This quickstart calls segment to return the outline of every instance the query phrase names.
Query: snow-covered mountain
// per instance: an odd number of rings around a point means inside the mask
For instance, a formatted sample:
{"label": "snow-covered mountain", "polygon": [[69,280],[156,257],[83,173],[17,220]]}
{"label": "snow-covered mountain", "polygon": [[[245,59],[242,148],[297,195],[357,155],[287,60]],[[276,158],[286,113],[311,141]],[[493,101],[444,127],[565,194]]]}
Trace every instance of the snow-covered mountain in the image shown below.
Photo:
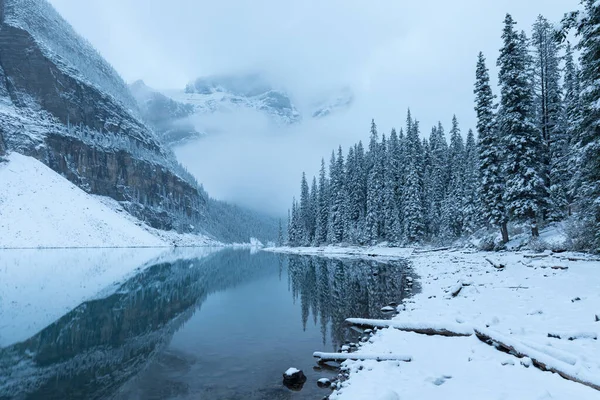
{"label": "snow-covered mountain", "polygon": [[344,87],[342,88],[328,93],[312,104],[312,108],[311,117],[316,118],[323,118],[350,108],[354,100],[354,92],[348,87]]}
{"label": "snow-covered mountain", "polygon": [[[46,0],[0,0],[0,155],[6,151],[20,153],[37,159],[88,193],[109,197],[119,202],[126,211],[153,228],[214,235],[204,228],[220,220],[208,208],[208,196],[192,176],[177,161],[171,151],[143,118],[145,110],[140,108],[129,88],[117,73],[86,40],[79,36]],[[170,117],[186,110],[187,106],[157,101]],[[275,224],[259,218],[254,220],[256,229],[275,232]],[[240,235],[235,240],[250,240]]]}
{"label": "snow-covered mountain", "polygon": [[354,92],[347,86],[310,96],[310,100],[302,102],[303,107],[297,107],[294,101],[296,96],[280,88],[262,74],[256,73],[233,75],[222,75],[199,78],[191,82],[183,89],[159,91],[150,88],[141,80],[131,83],[130,88],[141,110],[141,114],[145,121],[152,126],[164,143],[171,145],[177,145],[189,139],[197,138],[214,130],[221,131],[220,127],[212,123],[208,127],[205,123],[208,117],[219,114],[232,114],[250,111],[266,117],[268,121],[282,127],[299,124],[310,119],[320,119],[346,110],[352,106],[354,99]]}
{"label": "snow-covered mountain", "polygon": [[201,115],[217,112],[234,112],[241,109],[248,109],[258,111],[266,114],[275,122],[279,124],[293,124],[298,122],[302,119],[300,114],[290,97],[285,91],[276,88],[265,78],[259,74],[244,74],[240,75],[224,75],[199,78],[188,84],[184,91],[174,91],[166,93],[175,100],[194,105],[197,114]]}
{"label": "snow-covered mountain", "polygon": [[195,108],[192,104],[179,102],[174,100],[159,92],[147,86],[141,79],[129,85],[130,90],[137,102],[142,116],[147,123],[151,125],[155,132],[164,143],[170,145],[178,144],[186,140],[200,137],[202,134],[195,128],[194,124],[188,118],[196,112]]}

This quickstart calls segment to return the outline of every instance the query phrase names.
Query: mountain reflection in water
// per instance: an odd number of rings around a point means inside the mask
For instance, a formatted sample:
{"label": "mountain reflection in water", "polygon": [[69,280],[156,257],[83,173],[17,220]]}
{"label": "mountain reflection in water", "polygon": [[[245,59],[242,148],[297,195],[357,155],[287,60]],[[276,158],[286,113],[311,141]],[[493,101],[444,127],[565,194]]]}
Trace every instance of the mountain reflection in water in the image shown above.
{"label": "mountain reflection in water", "polygon": [[[314,383],[300,394],[291,394],[280,385],[282,371],[292,362],[311,363],[311,352],[327,346],[334,351],[347,340],[356,340],[356,335],[343,325],[346,317],[383,317],[380,308],[391,302],[399,302],[411,293],[405,278],[410,272],[404,261],[382,264],[374,261],[329,259],[303,256],[287,256],[261,252],[254,254],[246,250],[224,250],[202,258],[181,259],[152,265],[124,283],[112,295],[83,303],[29,339],[0,350],[0,399],[38,399],[179,398],[284,398],[315,395]],[[210,304],[210,300],[243,292],[234,309]],[[286,349],[285,353],[268,354],[274,343]],[[243,377],[249,369],[258,377],[249,381]],[[311,379],[313,371],[305,371]],[[207,356],[213,352],[222,356]]]}

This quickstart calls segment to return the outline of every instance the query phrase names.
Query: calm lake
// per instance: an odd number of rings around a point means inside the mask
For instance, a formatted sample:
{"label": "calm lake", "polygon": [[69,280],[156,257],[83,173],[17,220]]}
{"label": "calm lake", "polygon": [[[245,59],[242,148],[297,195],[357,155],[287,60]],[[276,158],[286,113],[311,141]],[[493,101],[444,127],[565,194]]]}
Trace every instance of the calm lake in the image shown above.
{"label": "calm lake", "polygon": [[[314,351],[338,351],[342,343],[360,340],[360,334],[344,325],[345,317],[387,318],[380,308],[411,295],[411,288],[406,285],[406,276],[413,276],[406,262],[396,261],[384,264],[369,260],[341,260],[304,256],[293,256],[245,250],[223,250],[196,258],[177,258],[151,264],[126,281],[118,284],[109,292],[79,305],[48,326],[27,334],[28,339],[0,348],[0,399],[322,399],[331,390],[317,388],[316,379],[335,376],[335,372],[315,369]],[[290,367],[302,368],[308,379],[301,392],[293,392],[282,385],[282,373]]]}

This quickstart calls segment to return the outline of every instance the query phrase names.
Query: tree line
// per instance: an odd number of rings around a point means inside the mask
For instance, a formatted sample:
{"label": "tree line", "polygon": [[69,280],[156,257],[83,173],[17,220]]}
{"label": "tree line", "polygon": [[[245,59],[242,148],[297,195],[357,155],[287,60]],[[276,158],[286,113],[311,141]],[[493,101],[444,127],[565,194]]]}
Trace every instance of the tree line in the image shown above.
{"label": "tree line", "polygon": [[[568,219],[573,226],[573,243],[579,249],[600,250],[600,43],[600,1],[582,0],[582,9],[565,15],[559,31],[541,15],[535,20],[530,37],[518,30],[511,14],[506,14],[502,36],[503,44],[496,62],[499,70],[497,96],[492,89],[485,56],[480,52],[476,63],[474,93],[477,118],[477,140],[472,130],[463,137],[457,118],[453,118],[448,141],[441,123],[431,129],[428,138],[421,139],[419,122],[408,111],[405,127],[380,136],[375,121],[371,121],[370,138],[367,150],[360,141],[344,153],[341,146],[331,154],[328,169],[322,159],[320,173],[309,182],[306,175],[302,176],[299,200],[294,199],[288,218],[287,241],[290,246],[301,246],[345,243],[362,245],[385,242],[396,244],[452,241],[486,227],[497,227],[505,244],[509,239],[508,223],[519,223],[528,226],[533,237],[539,236],[539,225]],[[574,47],[567,40],[569,31],[575,31],[578,42]],[[581,53],[577,61],[574,50]]]}

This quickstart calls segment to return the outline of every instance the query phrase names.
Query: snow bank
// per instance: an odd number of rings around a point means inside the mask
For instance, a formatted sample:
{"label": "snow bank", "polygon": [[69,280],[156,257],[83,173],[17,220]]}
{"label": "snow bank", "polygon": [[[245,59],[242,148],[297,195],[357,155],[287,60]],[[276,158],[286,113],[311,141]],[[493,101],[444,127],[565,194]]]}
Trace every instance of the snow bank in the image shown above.
{"label": "snow bank", "polygon": [[104,205],[97,199],[77,187],[34,158],[12,152],[8,157],[9,162],[0,164],[0,242],[0,248],[115,247],[156,247],[168,245],[166,243]]}
{"label": "snow bank", "polygon": [[107,197],[91,195],[85,192],[34,158],[13,152],[7,156],[8,163],[0,163],[0,248],[76,248],[198,246],[223,246],[218,242],[203,235],[189,234],[178,234],[177,232],[157,230],[145,225],[130,214],[115,200]]}
{"label": "snow bank", "polygon": [[[596,316],[600,302],[600,261],[581,254],[547,252],[535,255],[522,252],[489,253],[455,250],[406,253],[405,249],[386,249],[385,256],[376,249],[339,248],[333,249],[281,249],[286,253],[321,254],[332,257],[365,257],[372,254],[380,258],[405,257],[412,263],[414,272],[419,276],[421,291],[412,298],[406,299],[398,308],[399,314],[390,321],[380,321],[380,326],[450,328],[467,332],[473,327],[488,327],[511,343],[521,345],[526,352],[566,371],[584,381],[595,383],[600,382],[600,341],[588,337],[600,329]],[[344,366],[349,368],[350,376],[330,398],[334,400],[359,400],[371,398],[378,393],[401,393],[403,398],[459,400],[468,399],[600,399],[600,392],[584,385],[564,379],[558,375],[536,369],[528,359],[519,359],[501,352],[482,342],[476,336],[462,337],[429,336],[390,328],[380,328],[358,351],[365,354],[400,354],[410,352],[412,363],[378,362],[374,360],[346,361]],[[456,297],[448,296],[448,289],[456,286],[457,282],[469,282]],[[577,340],[564,340],[548,337],[549,333],[566,333]],[[502,269],[494,268],[486,259],[492,255],[496,263],[504,265]],[[547,236],[555,237],[551,231]]]}

